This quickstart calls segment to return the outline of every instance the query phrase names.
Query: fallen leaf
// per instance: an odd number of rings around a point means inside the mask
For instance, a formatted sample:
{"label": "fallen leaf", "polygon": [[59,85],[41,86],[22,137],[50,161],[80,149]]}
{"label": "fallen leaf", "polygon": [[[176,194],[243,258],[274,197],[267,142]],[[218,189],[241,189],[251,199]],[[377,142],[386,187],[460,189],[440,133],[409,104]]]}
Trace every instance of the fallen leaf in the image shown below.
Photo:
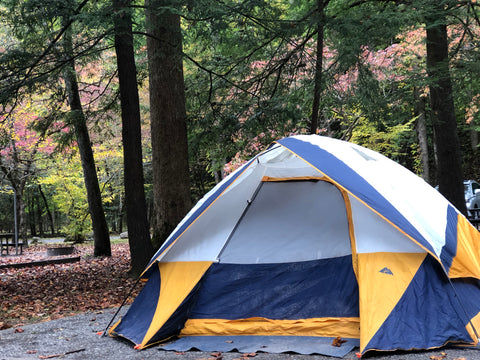
{"label": "fallen leaf", "polygon": [[258,354],[254,353],[243,353],[241,356],[242,359],[253,357],[254,357]]}
{"label": "fallen leaf", "polygon": [[14,333],[22,333],[25,331],[21,328],[16,328],[14,331]]}
{"label": "fallen leaf", "polygon": [[332,343],[332,346],[339,347],[344,343],[348,341],[347,340],[343,340],[342,338],[338,336],[338,337],[335,338]]}
{"label": "fallen leaf", "polygon": [[30,354],[35,354],[39,351],[35,350],[29,350],[25,353]]}
{"label": "fallen leaf", "polygon": [[442,355],[434,356],[430,356],[430,359],[433,360],[441,360],[445,358],[446,356],[446,354],[444,353],[440,354]]}

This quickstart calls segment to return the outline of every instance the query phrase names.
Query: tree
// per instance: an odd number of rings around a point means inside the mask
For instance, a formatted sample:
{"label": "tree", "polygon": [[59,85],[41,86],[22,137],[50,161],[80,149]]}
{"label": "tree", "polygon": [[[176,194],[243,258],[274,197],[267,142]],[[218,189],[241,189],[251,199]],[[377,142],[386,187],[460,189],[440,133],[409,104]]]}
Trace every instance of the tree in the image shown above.
{"label": "tree", "polygon": [[122,119],[122,134],[124,165],[124,181],[126,200],[128,232],[131,255],[131,273],[139,274],[144,269],[153,254],[153,248],[150,238],[150,231],[147,216],[147,209],[144,190],[144,180],[142,158],[141,128],[140,111],[133,43],[132,24],[129,8],[131,0],[113,0],[115,32],[115,48],[117,56],[117,61]]}
{"label": "tree", "polygon": [[466,207],[463,189],[463,173],[461,165],[461,157],[454,103],[449,67],[448,41],[446,15],[443,2],[429,1],[427,10],[425,14],[427,61],[427,70],[430,83],[430,98],[433,118],[434,138],[438,159],[437,166],[439,190],[462,213],[466,214]]}
{"label": "tree", "polygon": [[325,17],[325,5],[328,4],[328,0],[317,0],[317,19],[318,17],[317,31],[316,54],[314,89],[310,130],[310,134],[316,134],[319,122],[318,118],[319,114],[320,101],[322,89],[323,60],[324,35]]}
{"label": "tree", "polygon": [[23,197],[26,185],[32,180],[37,173],[36,161],[41,157],[47,156],[53,151],[52,141],[47,138],[47,133],[39,134],[32,130],[32,127],[39,117],[40,108],[35,106],[33,99],[25,98],[20,107],[15,110],[10,112],[8,116],[1,117],[0,142],[0,170],[3,176],[0,184],[4,183],[3,178],[8,181],[7,185],[14,189],[14,195],[16,199],[18,219],[18,227],[21,238],[26,239],[25,214],[25,203]]}
{"label": "tree", "polygon": [[189,210],[191,206],[189,178],[184,79],[183,78],[183,60],[182,37],[180,25],[180,16],[172,10],[173,2],[164,0],[145,0],[146,12],[147,46],[149,73],[150,111],[152,152],[154,201],[153,230],[152,240],[155,247],[159,247]]}
{"label": "tree", "polygon": [[66,65],[64,74],[65,86],[69,101],[70,111],[68,123],[73,126],[81,159],[86,190],[87,194],[89,211],[92,222],[94,241],[94,256],[111,256],[111,250],[109,232],[105,216],[92,148],[85,117],[83,110],[79,92],[72,46],[73,42],[71,33],[72,29],[68,27],[69,18],[63,18],[65,30],[64,39],[64,52]]}

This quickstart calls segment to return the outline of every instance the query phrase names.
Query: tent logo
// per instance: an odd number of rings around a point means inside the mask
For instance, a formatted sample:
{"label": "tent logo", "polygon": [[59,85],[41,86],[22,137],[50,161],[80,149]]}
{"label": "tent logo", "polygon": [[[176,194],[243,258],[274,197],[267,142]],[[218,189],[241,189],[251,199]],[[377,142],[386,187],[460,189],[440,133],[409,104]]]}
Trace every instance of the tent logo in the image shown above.
{"label": "tent logo", "polygon": [[386,274],[390,275],[393,275],[393,273],[389,268],[385,267],[378,272]]}

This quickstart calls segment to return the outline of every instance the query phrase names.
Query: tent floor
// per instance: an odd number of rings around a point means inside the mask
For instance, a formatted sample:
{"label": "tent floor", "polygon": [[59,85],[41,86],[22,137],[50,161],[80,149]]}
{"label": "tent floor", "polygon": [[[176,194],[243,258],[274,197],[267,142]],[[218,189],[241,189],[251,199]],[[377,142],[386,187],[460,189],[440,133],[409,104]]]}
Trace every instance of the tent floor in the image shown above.
{"label": "tent floor", "polygon": [[226,352],[236,351],[244,353],[258,352],[275,353],[292,352],[300,354],[317,354],[338,357],[343,357],[356,347],[359,347],[359,339],[342,339],[347,341],[338,347],[332,345],[334,338],[287,336],[188,336],[177,339],[173,342],[159,346],[163,350],[186,351],[194,349],[207,352],[213,351]]}

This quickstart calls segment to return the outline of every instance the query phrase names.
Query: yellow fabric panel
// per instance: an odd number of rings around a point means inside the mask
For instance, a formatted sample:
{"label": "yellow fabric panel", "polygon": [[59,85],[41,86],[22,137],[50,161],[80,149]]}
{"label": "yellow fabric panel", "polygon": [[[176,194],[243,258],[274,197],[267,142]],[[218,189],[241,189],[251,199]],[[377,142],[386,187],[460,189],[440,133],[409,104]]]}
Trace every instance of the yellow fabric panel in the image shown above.
{"label": "yellow fabric panel", "polygon": [[141,344],[139,344],[139,348],[143,348],[148,341],[154,336],[188,295],[192,290],[213,262],[169,262],[167,263],[158,263],[161,281],[160,294],[155,313],[149,328]]}
{"label": "yellow fabric panel", "polygon": [[464,216],[458,214],[457,227],[457,252],[455,257],[449,270],[449,277],[453,278],[464,277],[474,277],[480,280],[480,232],[473,226],[470,223]]}
{"label": "yellow fabric panel", "polygon": [[188,319],[182,332],[181,330],[180,336],[188,336],[229,335],[234,336],[238,335],[279,336],[313,336],[355,338],[359,338],[360,333],[358,316],[349,318],[320,318],[293,320],[275,320],[263,318],[252,318],[235,320],[217,319]]}
{"label": "yellow fabric panel", "polygon": [[[475,345],[478,344],[479,340],[477,336],[478,335],[480,334],[476,333],[476,332],[480,331],[477,329],[480,329],[480,313],[479,313],[469,321],[471,322],[467,324],[466,328],[469,334],[474,342]],[[474,330],[472,327],[473,324]]]}
{"label": "yellow fabric panel", "polygon": [[365,347],[375,334],[401,298],[426,256],[426,253],[390,253],[380,252],[378,253],[364,253],[358,254],[359,281],[360,323],[361,332],[360,341],[360,352],[364,351]]}

